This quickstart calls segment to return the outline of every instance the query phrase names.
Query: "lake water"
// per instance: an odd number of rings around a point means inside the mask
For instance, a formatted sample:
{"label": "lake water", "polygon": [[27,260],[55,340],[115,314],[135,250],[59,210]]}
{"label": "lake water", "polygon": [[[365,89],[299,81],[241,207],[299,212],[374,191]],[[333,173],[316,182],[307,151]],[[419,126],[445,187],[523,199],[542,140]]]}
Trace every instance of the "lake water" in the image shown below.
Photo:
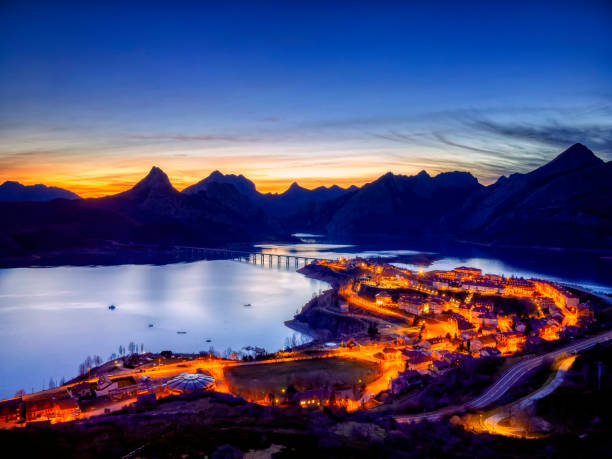
{"label": "lake water", "polygon": [[439,259],[428,265],[397,263],[393,264],[410,269],[441,270],[450,270],[456,267],[465,266],[480,268],[483,272],[507,276],[537,277],[568,284],[575,284],[597,292],[612,293],[612,253],[534,249],[492,248],[464,245],[449,245],[426,247],[411,247],[408,243],[405,248],[387,248],[323,242],[317,242],[317,235],[308,235],[301,233],[305,242],[296,244],[259,244],[259,248],[267,253],[296,255],[307,257],[332,258],[343,257],[389,257],[406,256],[425,253],[438,255]]}
{"label": "lake water", "polygon": [[[270,351],[281,349],[294,332],[283,325],[319,290],[328,288],[327,284],[307,278],[295,272],[293,261],[289,268],[228,261],[201,261],[160,266],[130,265],[103,267],[75,267],[0,269],[0,398],[11,396],[19,389],[40,390],[51,378],[76,377],[79,364],[89,355],[100,355],[104,360],[132,341],[153,352],[164,350],[189,353],[209,350],[210,345],[221,352],[230,347],[236,350],[248,345],[262,347]],[[588,287],[601,292],[612,292],[612,259],[595,253],[510,250],[492,252],[479,248],[450,248],[427,250],[445,255],[425,269],[450,269],[463,265],[478,267],[487,273],[540,277]],[[399,250],[317,242],[317,235],[305,235],[307,242],[299,244],[263,244],[259,247],[267,253],[286,254],[324,258],[410,255],[424,251],[409,247]],[[116,305],[116,311],[107,310],[110,304]],[[405,265],[413,269],[421,266]]]}
{"label": "lake water", "polygon": [[[73,267],[0,269],[0,398],[10,397],[18,390],[40,390],[53,377],[56,381],[63,377],[70,379],[78,374],[78,365],[89,355],[99,355],[105,360],[113,353],[117,353],[120,344],[125,347],[132,341],[150,351],[199,352],[213,346],[218,352],[230,347],[236,350],[248,345],[257,346],[273,351],[281,349],[294,332],[282,324],[317,293],[329,287],[326,283],[309,279],[293,271],[252,265],[231,261],[202,261],[161,266],[129,265],[102,267]],[[117,305],[114,311],[107,309],[110,304]]]}

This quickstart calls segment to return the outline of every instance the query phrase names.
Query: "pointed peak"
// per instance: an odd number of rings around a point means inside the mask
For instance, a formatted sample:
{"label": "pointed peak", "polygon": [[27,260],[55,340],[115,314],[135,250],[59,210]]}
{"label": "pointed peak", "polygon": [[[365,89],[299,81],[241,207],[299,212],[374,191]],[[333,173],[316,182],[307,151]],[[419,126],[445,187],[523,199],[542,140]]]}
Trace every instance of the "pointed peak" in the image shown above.
{"label": "pointed peak", "polygon": [[166,173],[160,168],[156,166],[153,166],[147,175],[141,180],[130,190],[124,193],[139,192],[143,190],[174,191],[170,181]]}
{"label": "pointed peak", "polygon": [[224,177],[224,174],[222,173],[218,170],[214,170],[209,176],[209,178],[217,178]]}
{"label": "pointed peak", "polygon": [[152,166],[152,167],[148,175],[157,174],[165,174],[162,169],[157,166]]}
{"label": "pointed peak", "polygon": [[580,143],[576,143],[571,146],[558,155],[555,159],[567,157],[580,158],[584,159],[589,158],[596,158],[595,154],[588,148],[584,145]]}
{"label": "pointed peak", "polygon": [[589,148],[580,143],[576,143],[562,152],[551,161],[543,166],[530,173],[531,176],[537,176],[541,177],[571,172],[576,170],[599,165],[605,162],[596,156]]}
{"label": "pointed peak", "polygon": [[430,178],[430,176],[427,172],[427,171],[423,169],[416,175],[416,177],[429,178]]}
{"label": "pointed peak", "polygon": [[169,179],[166,173],[160,168],[156,166],[153,166],[147,175],[144,180],[152,179],[159,180],[167,181],[169,184]]}
{"label": "pointed peak", "polygon": [[288,191],[291,190],[303,190],[304,188],[299,185],[295,180],[290,186],[288,189]]}

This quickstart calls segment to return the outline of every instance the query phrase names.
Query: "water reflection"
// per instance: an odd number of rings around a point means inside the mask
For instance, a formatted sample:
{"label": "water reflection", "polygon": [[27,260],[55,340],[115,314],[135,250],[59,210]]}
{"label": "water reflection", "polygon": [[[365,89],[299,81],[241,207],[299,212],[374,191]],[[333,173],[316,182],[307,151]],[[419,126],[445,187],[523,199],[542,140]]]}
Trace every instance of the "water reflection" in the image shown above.
{"label": "water reflection", "polygon": [[[315,292],[329,287],[324,283],[309,279],[292,271],[229,261],[202,261],[161,266],[67,267],[0,270],[0,398],[14,394],[17,389],[38,390],[50,380],[76,376],[78,365],[87,355],[99,354],[104,359],[132,341],[152,351],[170,349],[176,352],[196,352],[209,349],[211,345],[219,352],[229,347],[237,349],[250,344],[272,350],[279,350],[294,332],[283,325]],[[108,309],[110,304],[117,305],[115,312]],[[183,329],[187,334],[176,334]]]}

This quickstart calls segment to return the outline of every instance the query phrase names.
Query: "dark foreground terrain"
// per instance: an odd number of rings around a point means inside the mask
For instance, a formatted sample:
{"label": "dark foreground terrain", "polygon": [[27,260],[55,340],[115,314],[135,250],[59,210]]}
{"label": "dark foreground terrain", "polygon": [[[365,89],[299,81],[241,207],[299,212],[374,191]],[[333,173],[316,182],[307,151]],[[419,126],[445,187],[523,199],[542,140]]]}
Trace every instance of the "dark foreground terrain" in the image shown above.
{"label": "dark foreground terrain", "polygon": [[446,421],[405,426],[394,425],[387,417],[377,417],[373,414],[302,410],[298,408],[277,408],[256,406],[230,396],[208,393],[195,399],[173,398],[148,409],[133,409],[117,414],[72,424],[44,425],[0,432],[0,441],[4,451],[14,451],[14,457],[80,458],[97,457],[138,457],[155,458],[178,457],[242,457],[243,453],[253,451],[275,453],[275,457],[440,457],[457,456],[480,457],[607,457],[609,452],[608,436],[610,425],[607,420],[587,427],[587,435],[565,434],[537,440],[528,440],[473,434]]}

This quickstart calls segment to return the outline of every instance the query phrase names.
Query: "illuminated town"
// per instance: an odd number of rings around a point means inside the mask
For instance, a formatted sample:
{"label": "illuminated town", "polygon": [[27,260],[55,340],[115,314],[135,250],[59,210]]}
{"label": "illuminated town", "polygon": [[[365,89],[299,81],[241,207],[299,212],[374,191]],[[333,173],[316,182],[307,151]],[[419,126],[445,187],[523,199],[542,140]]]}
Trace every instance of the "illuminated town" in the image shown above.
{"label": "illuminated town", "polygon": [[[62,423],[106,414],[131,406],[146,406],[168,396],[210,391],[231,394],[260,405],[282,407],[297,406],[308,410],[326,407],[349,411],[366,410],[380,406],[414,386],[423,385],[425,378],[444,378],[446,373],[476,359],[507,357],[526,351],[533,353],[542,343],[557,341],[561,336],[576,336],[593,321],[593,311],[565,288],[550,281],[493,275],[468,267],[459,267],[449,271],[412,271],[377,261],[341,258],[333,261],[321,260],[304,267],[301,271],[308,276],[329,280],[335,286],[311,301],[295,319],[313,312],[358,321],[364,326],[351,333],[336,333],[332,341],[315,340],[309,343],[271,354],[260,348],[253,348],[241,356],[232,355],[225,358],[205,353],[195,356],[175,355],[169,350],[160,354],[138,353],[115,359],[95,368],[87,368],[82,376],[62,386],[31,394],[25,394],[0,402],[0,425],[4,428],[20,427],[37,422]],[[348,362],[356,364],[355,379],[347,378],[339,383],[333,375],[338,366]],[[299,373],[311,374],[322,368],[328,369],[328,380],[300,381]],[[253,372],[265,372],[269,381],[261,387],[252,387],[243,381],[253,379]],[[275,374],[284,372],[289,364],[293,378],[289,384],[275,381]]]}

